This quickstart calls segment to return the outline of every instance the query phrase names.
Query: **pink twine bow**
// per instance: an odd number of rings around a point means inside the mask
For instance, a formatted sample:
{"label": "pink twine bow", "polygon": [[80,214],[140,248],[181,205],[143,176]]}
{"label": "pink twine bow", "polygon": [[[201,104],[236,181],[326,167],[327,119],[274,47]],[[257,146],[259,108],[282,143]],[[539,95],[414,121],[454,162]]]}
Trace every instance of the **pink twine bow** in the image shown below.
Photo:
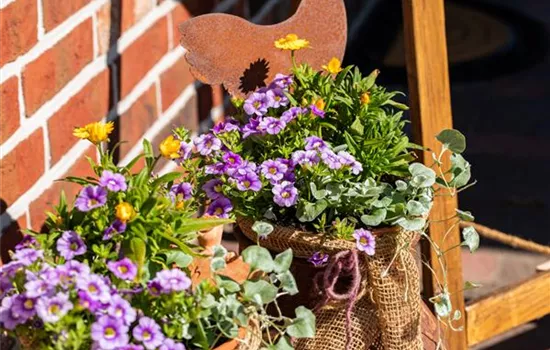
{"label": "pink twine bow", "polygon": [[[349,350],[352,342],[352,336],[351,317],[353,309],[357,300],[356,299],[360,289],[361,282],[361,278],[358,255],[356,250],[349,250],[337,253],[331,260],[324,271],[320,272],[315,276],[314,283],[315,292],[320,293],[324,288],[324,293],[322,298],[315,308],[315,311],[326,305],[329,301],[334,300],[338,301],[347,300],[346,311],[346,345],[345,349]],[[339,278],[351,276],[351,282],[347,292],[343,293],[339,293],[334,290]]]}

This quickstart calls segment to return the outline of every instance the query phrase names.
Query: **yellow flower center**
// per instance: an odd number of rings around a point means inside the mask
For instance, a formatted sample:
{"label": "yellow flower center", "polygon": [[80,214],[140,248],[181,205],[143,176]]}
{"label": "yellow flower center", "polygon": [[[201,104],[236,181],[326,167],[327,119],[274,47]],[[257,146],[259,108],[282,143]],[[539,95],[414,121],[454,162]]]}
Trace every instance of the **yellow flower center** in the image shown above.
{"label": "yellow flower center", "polygon": [[96,205],[98,202],[94,199],[90,199],[88,202],[88,206],[90,207]]}
{"label": "yellow flower center", "polygon": [[128,271],[128,270],[127,266],[122,265],[118,267],[118,271],[121,273],[127,273]]}
{"label": "yellow flower center", "polygon": [[48,307],[48,312],[51,314],[55,314],[59,313],[60,309],[60,308],[57,304],[53,304]]}
{"label": "yellow flower center", "polygon": [[142,335],[143,339],[145,340],[149,340],[151,337],[151,333],[147,331],[144,331]]}
{"label": "yellow flower center", "polygon": [[213,212],[217,215],[222,215],[224,212],[222,208],[220,207],[219,207]]}
{"label": "yellow flower center", "polygon": [[251,184],[250,181],[246,180],[244,182],[243,180],[243,185],[248,188]]}
{"label": "yellow flower center", "polygon": [[88,286],[88,291],[92,293],[96,293],[98,290],[96,286],[92,284]]}
{"label": "yellow flower center", "polygon": [[78,249],[78,244],[76,243],[71,243],[70,248],[73,252],[74,251]]}
{"label": "yellow flower center", "polygon": [[117,308],[115,311],[115,315],[118,317],[122,316],[123,314],[123,310],[121,308]]}
{"label": "yellow flower center", "polygon": [[359,243],[362,245],[364,245],[368,244],[368,241],[366,237],[362,237],[359,239]]}
{"label": "yellow flower center", "polygon": [[271,168],[269,169],[269,173],[274,174],[276,174],[277,170],[277,169],[273,167],[274,168]]}
{"label": "yellow flower center", "polygon": [[114,328],[112,327],[107,327],[104,332],[104,334],[107,338],[111,338],[115,336],[116,334],[116,332]]}
{"label": "yellow flower center", "polygon": [[34,307],[34,303],[33,300],[29,299],[27,299],[24,303],[24,307],[29,310],[33,308]]}
{"label": "yellow flower center", "polygon": [[217,184],[219,185],[214,186],[214,191],[220,193],[222,191],[222,187],[221,184]]}
{"label": "yellow flower center", "polygon": [[283,192],[281,195],[282,198],[286,198],[285,199],[290,197],[290,193],[288,192]]}

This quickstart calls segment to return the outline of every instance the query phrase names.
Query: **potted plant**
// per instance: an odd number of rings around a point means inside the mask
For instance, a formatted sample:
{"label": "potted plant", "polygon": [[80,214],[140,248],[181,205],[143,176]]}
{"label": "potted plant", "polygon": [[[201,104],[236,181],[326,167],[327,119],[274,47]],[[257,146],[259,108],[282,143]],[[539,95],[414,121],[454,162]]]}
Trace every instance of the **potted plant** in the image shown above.
{"label": "potted plant", "polygon": [[[457,130],[444,130],[436,136],[443,146],[441,152],[434,155],[433,166],[429,167],[415,161],[414,150],[420,147],[410,143],[404,131],[402,113],[407,107],[393,99],[400,93],[390,92],[375,83],[377,70],[365,77],[354,67],[343,68],[335,57],[319,72],[306,65],[295,65],[295,51],[309,47],[307,40],[290,35],[275,42],[276,48],[291,51],[292,75],[278,75],[274,81],[249,95],[245,100],[232,99],[237,112],[213,128],[210,133],[189,140],[184,129],[175,129],[176,137],[187,143],[193,142],[201,162],[197,175],[203,192],[196,195],[209,201],[207,212],[227,217],[235,215],[242,231],[251,240],[277,253],[292,248],[295,256],[309,260],[311,265],[299,280],[309,287],[302,296],[317,303],[318,338],[297,343],[305,349],[334,344],[335,339],[344,339],[342,348],[367,347],[375,343],[379,334],[386,349],[415,349],[421,346],[419,323],[421,301],[417,267],[411,249],[421,236],[429,240],[425,230],[434,197],[452,195],[469,186],[470,165],[461,155],[465,148],[465,137]],[[434,301],[439,317],[453,322],[445,279],[440,294]],[[479,240],[474,230],[464,231],[465,244],[475,251]],[[374,330],[371,338],[353,334],[353,330],[370,328]],[[452,225],[458,224],[457,218],[472,220],[471,213],[458,211]],[[442,158],[450,155],[452,167],[443,171]],[[445,265],[444,253],[431,241],[440,254],[441,263]],[[343,292],[337,288],[341,282],[347,285]],[[367,294],[373,294],[375,310]],[[344,321],[334,325],[337,317]],[[296,262],[293,271],[300,270]]]}
{"label": "potted plant", "polygon": [[[136,173],[131,170],[140,157],[121,167],[112,163],[112,154],[102,149],[113,125],[98,123],[74,130],[76,135],[95,143],[101,156],[99,164],[89,159],[96,177],[66,178],[83,186],[72,207],[62,195],[55,213],[48,213],[48,233],[30,232],[16,248],[11,262],[0,267],[0,322],[2,328],[18,338],[24,349],[202,349],[256,349],[263,345],[290,348],[290,337],[300,338],[314,335],[315,316],[304,307],[296,308],[296,318],[268,315],[264,310],[270,305],[277,305],[277,298],[288,293],[296,293],[296,284],[288,269],[292,260],[292,251],[286,251],[270,261],[264,257],[270,254],[262,247],[252,247],[243,254],[244,264],[234,265],[247,273],[234,280],[235,272],[226,268],[226,250],[220,246],[213,247],[211,257],[203,255],[200,247],[192,244],[199,231],[232,221],[218,218],[193,218],[198,204],[193,199],[193,175],[188,172],[155,176],[151,173],[160,156],[154,156],[149,141],[144,142],[146,168]],[[208,259],[210,270],[192,281],[190,265],[200,259]],[[160,148],[162,156],[172,157],[164,141]],[[262,339],[274,324],[277,331]]]}

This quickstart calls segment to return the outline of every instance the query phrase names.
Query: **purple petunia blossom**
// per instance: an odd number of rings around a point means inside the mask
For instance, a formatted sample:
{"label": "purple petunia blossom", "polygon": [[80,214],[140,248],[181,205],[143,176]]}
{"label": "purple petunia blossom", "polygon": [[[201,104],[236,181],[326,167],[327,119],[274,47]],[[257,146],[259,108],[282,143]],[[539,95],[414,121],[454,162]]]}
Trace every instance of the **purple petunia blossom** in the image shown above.
{"label": "purple petunia blossom", "polygon": [[283,120],[271,117],[266,117],[261,121],[260,126],[263,130],[264,128],[268,134],[275,135],[279,133],[286,127],[286,123]]}
{"label": "purple petunia blossom", "polygon": [[129,344],[119,348],[118,350],[144,350],[144,347],[140,345],[133,344]]}
{"label": "purple petunia blossom", "polygon": [[76,256],[84,254],[88,250],[84,242],[80,236],[76,232],[72,231],[65,231],[59,239],[57,240],[56,247],[61,256],[62,256],[67,260],[71,260]]}
{"label": "purple petunia blossom", "polygon": [[321,154],[321,158],[326,165],[331,169],[336,170],[341,168],[342,167],[342,163],[340,161],[338,156],[332,151],[328,149],[325,149]]}
{"label": "purple petunia blossom", "polygon": [[152,319],[147,317],[143,317],[139,319],[138,325],[133,328],[132,334],[135,339],[142,342],[146,349],[155,349],[161,345],[164,340],[164,336],[159,325]]}
{"label": "purple petunia blossom", "polygon": [[295,107],[293,107],[287,110],[288,111],[283,112],[280,119],[286,123],[290,123],[292,120],[296,119],[298,115],[302,115],[307,113],[308,112],[307,108]]}
{"label": "purple petunia blossom", "polygon": [[183,182],[178,184],[174,184],[171,188],[169,192],[170,198],[174,201],[181,195],[182,200],[187,200],[191,198],[193,189],[191,184],[187,182]]}
{"label": "purple petunia blossom", "polygon": [[229,213],[233,210],[233,206],[230,200],[224,197],[221,197],[211,202],[206,211],[208,215],[213,216],[220,218],[229,218]]}
{"label": "purple petunia blossom", "polygon": [[125,178],[122,174],[116,173],[106,170],[104,170],[100,178],[99,182],[100,186],[105,187],[109,190],[113,192],[126,191],[127,187]]}
{"label": "purple petunia blossom", "polygon": [[25,234],[20,242],[15,246],[15,250],[20,250],[26,248],[33,248],[37,243],[36,239],[32,236],[27,234]]}
{"label": "purple petunia blossom", "polygon": [[86,292],[92,300],[101,302],[102,303],[106,303],[110,300],[111,296],[109,287],[105,281],[101,276],[94,274],[90,274],[88,275],[78,276],[76,281],[76,285],[78,289]]}
{"label": "purple petunia blossom", "polygon": [[253,115],[262,116],[266,114],[269,106],[269,102],[267,97],[265,93],[254,92],[246,99],[243,108],[246,113],[251,116]]}
{"label": "purple petunia blossom", "polygon": [[77,296],[78,294],[78,300],[77,304],[79,308],[90,310],[88,311],[94,312],[98,311],[103,305],[99,302],[95,300],[92,300],[87,292],[80,290],[82,291],[78,291]]}
{"label": "purple petunia blossom", "polygon": [[293,80],[292,76],[286,75],[279,73],[277,73],[274,79],[269,86],[269,89],[277,88],[284,89],[288,88],[293,82]]}
{"label": "purple petunia blossom", "polygon": [[4,265],[0,266],[0,276],[7,277],[14,277],[18,270],[25,266],[23,264],[21,261],[16,261],[14,260]]}
{"label": "purple petunia blossom", "polygon": [[257,169],[257,165],[254,162],[244,161],[242,163],[236,166],[232,167],[227,167],[225,173],[226,171],[226,174],[235,178],[241,177],[245,175],[250,173],[255,174]]}
{"label": "purple petunia blossom", "polygon": [[8,277],[0,277],[0,299],[4,298],[4,297],[7,293],[8,292],[14,288],[13,284],[10,278]]}
{"label": "purple petunia blossom", "polygon": [[290,207],[296,204],[298,199],[298,191],[294,184],[286,181],[283,181],[282,183],[274,185],[272,189],[272,192],[274,195],[273,199],[275,203],[282,207]]}
{"label": "purple petunia blossom", "polygon": [[115,318],[107,315],[105,315],[98,318],[97,321],[92,324],[91,329],[91,338],[98,344],[101,349],[109,350],[114,349],[118,349],[128,344],[129,340],[128,331],[128,327]]}
{"label": "purple petunia blossom", "polygon": [[363,229],[358,229],[354,231],[353,236],[356,240],[356,244],[358,251],[362,251],[371,256],[375,254],[375,238],[372,233],[373,232]]}
{"label": "purple petunia blossom", "polygon": [[239,176],[236,178],[237,182],[237,188],[241,191],[246,191],[250,190],[255,192],[259,191],[262,187],[262,184],[257,174],[253,172],[248,172],[247,174]]}
{"label": "purple petunia blossom", "polygon": [[319,108],[314,104],[313,103],[310,107],[311,112],[316,116],[320,118],[324,118],[325,116],[325,111]]}
{"label": "purple petunia blossom", "polygon": [[213,200],[217,199],[223,196],[222,189],[223,182],[221,180],[217,179],[212,179],[208,181],[202,186],[202,188],[208,197],[209,198]]}
{"label": "purple petunia blossom", "polygon": [[312,166],[318,164],[320,159],[316,151],[306,151],[298,150],[300,151],[295,151],[292,155],[292,159],[294,163],[299,164],[303,166]]}
{"label": "purple petunia blossom", "polygon": [[320,138],[316,136],[310,136],[305,139],[305,150],[314,150],[323,151],[327,149],[327,146],[325,142]]}
{"label": "purple petunia blossom", "polygon": [[87,186],[82,189],[79,194],[75,202],[75,206],[82,212],[86,212],[102,206],[106,203],[107,199],[107,191],[103,187],[97,186]]}
{"label": "purple petunia blossom", "polygon": [[159,296],[161,293],[163,289],[163,288],[159,280],[154,279],[147,282],[147,287],[150,294],[154,296]]}
{"label": "purple petunia blossom", "polygon": [[211,175],[220,175],[224,173],[226,169],[226,165],[223,163],[219,162],[214,164],[208,165],[205,168],[205,173]]}
{"label": "purple petunia blossom", "polygon": [[267,102],[269,107],[274,108],[278,108],[282,106],[287,106],[289,102],[288,98],[287,98],[282,89],[278,88],[273,89],[269,90],[266,92],[266,96]]}
{"label": "purple petunia blossom", "polygon": [[329,259],[329,255],[325,253],[321,252],[316,252],[307,260],[310,262],[315,266],[321,266],[327,263]]}
{"label": "purple petunia blossom", "polygon": [[212,132],[217,135],[233,131],[240,131],[239,124],[238,126],[238,121],[234,119],[226,117],[226,120],[223,121],[218,123],[212,128]]}
{"label": "purple petunia blossom", "polygon": [[184,141],[180,141],[180,147],[177,153],[180,155],[179,158],[174,159],[174,160],[177,164],[181,164],[182,162],[191,158],[193,146],[192,143],[188,143]]}
{"label": "purple petunia blossom", "polygon": [[243,132],[243,139],[244,139],[252,135],[256,135],[260,134],[261,135],[265,134],[265,130],[262,125],[262,118],[250,118],[247,124],[244,125],[242,130]]}
{"label": "purple petunia blossom", "polygon": [[205,156],[210,155],[215,152],[221,150],[222,143],[219,139],[212,134],[204,134],[199,136],[194,139],[194,143],[197,148],[197,150],[201,155]]}
{"label": "purple petunia blossom", "polygon": [[186,350],[186,348],[182,343],[178,343],[173,340],[174,339],[169,338],[165,338],[162,344],[159,348],[159,350]]}
{"label": "purple petunia blossom", "polygon": [[227,152],[223,154],[222,158],[224,162],[225,162],[227,166],[232,167],[237,166],[243,163],[243,160],[241,156],[232,152]]}
{"label": "purple petunia blossom", "polygon": [[108,269],[118,278],[123,280],[127,280],[129,281],[134,280],[137,275],[137,266],[128,258],[124,258],[118,261],[109,261],[107,264]]}
{"label": "purple petunia blossom", "polygon": [[108,240],[112,238],[115,234],[118,234],[122,233],[126,230],[127,224],[119,219],[115,219],[111,225],[106,229],[104,231],[103,240]]}
{"label": "purple petunia blossom", "polygon": [[30,248],[26,248],[19,250],[14,253],[12,258],[20,263],[25,266],[28,266],[32,264],[39,259],[42,259],[44,255],[42,250],[37,250]]}
{"label": "purple petunia blossom", "polygon": [[69,300],[69,296],[63,293],[59,293],[54,296],[50,298],[44,297],[37,300],[36,307],[36,311],[38,316],[46,323],[54,323],[60,320],[64,316],[73,308],[73,304]]}
{"label": "purple petunia blossom", "polygon": [[66,262],[65,265],[64,265],[68,272],[72,277],[76,277],[80,275],[88,275],[90,272],[90,267],[87,265],[83,263],[73,260]]}
{"label": "purple petunia blossom", "polygon": [[186,290],[191,286],[191,281],[189,277],[182,271],[178,269],[173,269],[169,270],[163,270],[158,272],[155,279],[159,281],[162,287],[162,292],[166,294],[173,292],[178,292]]}
{"label": "purple petunia blossom", "polygon": [[26,291],[26,296],[31,298],[35,298],[43,296],[52,294],[54,290],[54,286],[42,279],[38,278],[36,279],[27,281],[24,286]]}
{"label": "purple petunia blossom", "polygon": [[361,173],[363,169],[361,163],[355,160],[357,159],[347,152],[343,151],[339,151],[338,153],[338,157],[341,164],[345,166],[349,166],[351,169],[352,174],[357,175]]}
{"label": "purple petunia blossom", "polygon": [[34,298],[29,298],[24,295],[17,295],[13,301],[12,308],[12,312],[23,318],[27,320],[27,319],[31,318],[37,313],[35,308],[37,300]]}
{"label": "purple petunia blossom", "polygon": [[125,325],[130,326],[136,319],[136,310],[132,308],[131,304],[127,300],[123,298],[119,295],[115,294],[112,298],[107,309],[107,314],[117,319],[122,320]]}
{"label": "purple petunia blossom", "polygon": [[269,180],[273,184],[278,182],[282,180],[284,176],[287,172],[289,170],[287,165],[277,160],[267,160],[262,163],[261,167],[261,171],[265,178]]}
{"label": "purple petunia blossom", "polygon": [[14,330],[19,324],[26,322],[26,319],[21,316],[13,311],[13,304],[17,296],[13,295],[3,298],[0,307],[0,323],[4,329],[10,330]]}

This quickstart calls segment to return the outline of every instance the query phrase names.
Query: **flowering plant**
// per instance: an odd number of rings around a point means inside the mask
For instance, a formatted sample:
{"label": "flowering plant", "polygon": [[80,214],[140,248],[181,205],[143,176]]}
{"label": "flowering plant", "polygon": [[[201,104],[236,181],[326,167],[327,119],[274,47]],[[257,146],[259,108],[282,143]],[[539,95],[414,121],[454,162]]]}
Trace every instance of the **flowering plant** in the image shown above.
{"label": "flowering plant", "polygon": [[[137,173],[131,172],[141,155],[122,168],[113,163],[112,154],[104,150],[104,143],[112,129],[112,124],[95,123],[75,130],[75,135],[95,144],[101,156],[99,164],[88,158],[97,177],[78,178],[72,177],[65,179],[83,186],[72,207],[62,195],[55,213],[49,213],[47,233],[29,231],[12,255],[13,261],[0,268],[0,324],[19,338],[24,346],[31,349],[183,349],[187,347],[211,349],[225,339],[237,338],[239,329],[255,321],[262,331],[276,321],[280,332],[269,338],[268,344],[289,345],[289,337],[313,336],[314,317],[309,310],[298,307],[296,319],[268,316],[264,309],[281,295],[297,293],[296,284],[288,269],[293,256],[290,250],[273,259],[262,247],[250,247],[242,254],[251,269],[247,279],[241,284],[219,273],[225,266],[226,249],[215,247],[211,263],[214,278],[196,284],[193,288],[188,269],[190,263],[201,256],[200,249],[191,243],[198,231],[231,222],[227,219],[213,218],[192,218],[198,208],[193,198],[193,174],[172,173],[154,177],[153,170],[160,156],[154,156],[151,144],[144,140],[145,167]],[[160,146],[161,155],[170,156],[170,144],[165,142]],[[259,257],[263,258],[260,264],[255,261]]]}

